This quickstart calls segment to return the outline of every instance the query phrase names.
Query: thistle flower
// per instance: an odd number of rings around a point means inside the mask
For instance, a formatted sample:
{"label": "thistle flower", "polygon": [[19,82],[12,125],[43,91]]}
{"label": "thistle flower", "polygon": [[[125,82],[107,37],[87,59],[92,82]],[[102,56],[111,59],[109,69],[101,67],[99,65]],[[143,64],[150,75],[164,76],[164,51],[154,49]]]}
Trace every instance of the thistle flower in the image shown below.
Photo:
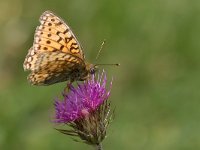
{"label": "thistle flower", "polygon": [[[106,135],[106,130],[109,124],[113,114],[110,110],[110,102],[108,99],[110,95],[110,88],[108,91],[106,88],[106,84],[107,80],[106,76],[103,71],[102,74],[98,74],[96,79],[94,74],[90,79],[86,81],[81,84],[79,84],[75,87],[71,85],[69,93],[63,93],[63,100],[55,100],[55,122],[59,124],[66,124],[72,128],[68,130],[66,129],[56,129],[64,134],[74,136],[78,136],[86,143],[90,145],[96,145],[97,149],[101,149],[101,143]],[[110,85],[113,83],[111,81]]]}

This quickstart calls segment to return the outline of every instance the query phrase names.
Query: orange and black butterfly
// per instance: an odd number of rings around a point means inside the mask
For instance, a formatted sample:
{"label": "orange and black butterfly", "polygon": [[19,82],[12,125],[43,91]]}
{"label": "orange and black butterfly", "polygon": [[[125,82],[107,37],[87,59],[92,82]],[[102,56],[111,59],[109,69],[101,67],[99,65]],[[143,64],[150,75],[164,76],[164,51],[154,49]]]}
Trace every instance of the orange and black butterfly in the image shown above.
{"label": "orange and black butterfly", "polygon": [[40,24],[35,31],[34,42],[27,55],[23,64],[24,70],[30,70],[31,72],[28,77],[31,84],[36,85],[48,85],[69,80],[70,82],[77,81],[82,81],[88,78],[89,74],[94,73],[96,69],[96,65],[91,64],[86,62],[83,51],[78,41],[67,24],[59,17],[53,13],[49,11],[45,11],[40,18]]}

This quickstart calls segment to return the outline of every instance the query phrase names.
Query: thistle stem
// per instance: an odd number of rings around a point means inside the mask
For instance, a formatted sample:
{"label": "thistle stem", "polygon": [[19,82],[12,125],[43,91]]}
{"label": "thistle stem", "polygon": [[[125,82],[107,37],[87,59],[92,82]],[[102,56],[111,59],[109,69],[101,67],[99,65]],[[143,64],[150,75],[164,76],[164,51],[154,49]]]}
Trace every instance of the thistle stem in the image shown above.
{"label": "thistle stem", "polygon": [[95,150],[103,150],[102,144],[100,143],[95,146]]}

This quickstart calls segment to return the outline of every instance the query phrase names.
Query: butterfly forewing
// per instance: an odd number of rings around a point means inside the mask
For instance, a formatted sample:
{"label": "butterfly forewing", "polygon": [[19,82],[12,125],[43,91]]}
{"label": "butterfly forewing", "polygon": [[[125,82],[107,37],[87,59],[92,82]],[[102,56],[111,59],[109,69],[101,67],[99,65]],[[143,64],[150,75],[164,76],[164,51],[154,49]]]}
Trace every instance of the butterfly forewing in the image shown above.
{"label": "butterfly forewing", "polygon": [[82,59],[84,59],[83,51],[82,51],[81,47],[76,38],[69,27],[70,26],[67,26],[63,20],[55,15],[51,12],[50,11],[46,11],[41,15],[40,20],[41,25],[38,27],[37,27],[35,35],[34,43],[43,46],[43,50],[48,49],[44,47],[51,47],[53,52],[58,50],[60,51],[69,53],[74,55]]}

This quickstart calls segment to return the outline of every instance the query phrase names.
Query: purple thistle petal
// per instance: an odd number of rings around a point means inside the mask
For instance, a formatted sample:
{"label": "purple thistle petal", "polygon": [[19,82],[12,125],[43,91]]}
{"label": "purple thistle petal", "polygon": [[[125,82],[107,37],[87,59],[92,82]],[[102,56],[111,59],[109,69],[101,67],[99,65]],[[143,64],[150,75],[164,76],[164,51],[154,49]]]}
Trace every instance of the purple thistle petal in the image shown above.
{"label": "purple thistle petal", "polygon": [[[93,74],[91,77],[91,79],[89,79],[81,84],[78,84],[77,88],[72,85],[71,85],[69,94],[63,93],[63,95],[64,99],[61,101],[57,99],[56,99],[54,104],[55,108],[55,119],[54,121],[58,123],[68,123],[74,121],[87,115],[92,111],[96,109],[106,100],[107,100],[110,94],[110,90],[106,90],[106,86],[107,80],[105,72],[103,71],[100,76],[100,72],[97,76],[97,80]],[[110,86],[111,87],[112,86],[112,82],[111,81]]]}

